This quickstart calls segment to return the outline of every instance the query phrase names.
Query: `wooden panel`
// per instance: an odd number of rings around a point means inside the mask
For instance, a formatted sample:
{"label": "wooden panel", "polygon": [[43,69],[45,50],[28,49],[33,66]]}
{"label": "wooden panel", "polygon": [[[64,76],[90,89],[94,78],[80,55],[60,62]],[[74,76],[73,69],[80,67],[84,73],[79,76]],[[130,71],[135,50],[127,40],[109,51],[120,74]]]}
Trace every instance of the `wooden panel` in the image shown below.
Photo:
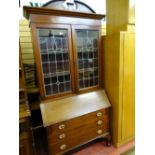
{"label": "wooden panel", "polygon": [[35,64],[35,59],[27,59],[29,60],[24,59],[23,62],[25,64]]}
{"label": "wooden panel", "polygon": [[[80,131],[82,132],[79,132],[73,136],[75,138],[69,138],[64,141],[63,141],[59,143],[54,144],[50,143],[50,140],[48,143],[49,150],[49,154],[60,154],[65,151],[69,150],[74,147],[79,145],[80,144],[85,143],[90,140],[94,139],[100,136],[105,133],[106,133],[107,129],[106,127],[100,126],[99,127],[91,128],[87,129],[83,127],[83,128],[81,127]],[[66,146],[66,148],[62,150],[60,148],[64,143]],[[102,130],[102,134],[99,134],[97,132],[98,130]],[[71,132],[70,134],[72,134]]]}
{"label": "wooden panel", "polygon": [[[76,136],[74,135],[79,135],[83,132],[85,132],[91,129],[92,128],[102,127],[103,128],[107,131],[109,130],[109,122],[108,115],[104,115],[104,116],[100,118],[100,119],[95,116],[96,117],[91,118],[91,116],[86,119],[87,118],[82,118],[86,116],[81,117],[81,119],[77,118],[76,118],[68,123],[68,121],[63,123],[63,122],[60,124],[58,125],[65,124],[66,126],[66,128],[62,130],[60,130],[58,129],[59,125],[55,130],[52,126],[48,131],[48,138],[52,144],[59,143],[64,141],[69,138],[70,139],[74,138]],[[60,139],[59,136],[63,134],[65,134],[65,138]],[[102,121],[103,123],[100,125],[97,124],[98,121]],[[69,125],[67,124],[70,124],[70,122],[73,124]],[[80,133],[78,132],[81,131]]]}
{"label": "wooden panel", "polygon": [[30,17],[31,23],[42,23],[51,24],[49,23],[56,24],[66,24],[70,23],[68,24],[84,25],[95,25],[93,26],[97,25],[95,26],[101,25],[101,21],[100,20],[90,19],[83,19],[79,17],[79,18],[66,17],[60,16],[59,17],[52,15],[51,16],[45,15],[38,15],[32,14]]}
{"label": "wooden panel", "polygon": [[[101,110],[87,114],[88,115],[81,116],[77,118],[72,119],[67,121],[56,124],[53,125],[47,128],[48,138],[50,138],[52,143],[55,143],[61,140],[60,138],[59,140],[59,135],[63,133],[67,134],[66,135],[66,138],[70,138],[71,137],[70,134],[72,131],[73,136],[78,134],[78,133],[82,126],[84,126],[84,128],[88,130],[93,127],[101,126],[101,125],[106,127],[107,128],[108,128],[109,118],[108,119],[109,114],[108,113],[108,109],[103,109]],[[60,130],[59,128],[62,124],[65,125],[64,129],[62,129]],[[102,124],[100,125],[97,124],[97,120],[98,122],[99,120],[102,121]],[[98,113],[102,113],[102,116],[98,117],[97,115]]]}
{"label": "wooden panel", "polygon": [[30,147],[29,140],[30,139],[23,139],[25,140],[21,140],[19,144],[19,155],[31,155]]}
{"label": "wooden panel", "polygon": [[118,131],[119,131],[118,127],[119,117],[118,118],[119,110],[119,106],[118,108],[119,102],[119,43],[119,38],[120,38],[119,34],[114,34],[116,35],[109,35],[105,36],[103,40],[103,44],[105,45],[103,57],[103,61],[104,79],[104,87],[110,102],[112,104],[111,113],[111,120],[112,138],[114,144],[116,144],[118,140]]}
{"label": "wooden panel", "polygon": [[29,54],[33,55],[34,58],[33,50],[30,48],[22,48],[22,54]]}
{"label": "wooden panel", "polygon": [[27,32],[25,31],[26,32],[20,31],[19,33],[20,37],[26,37],[24,36],[29,37],[31,37],[31,32]]}
{"label": "wooden panel", "polygon": [[26,87],[36,87],[37,83],[36,82],[36,75],[35,64],[34,66],[35,62],[35,58],[33,52],[33,47],[31,38],[31,34],[29,26],[29,21],[24,19],[20,19],[19,22],[19,27],[20,41],[22,53],[22,57],[24,66],[25,77],[26,81]]}
{"label": "wooden panel", "polygon": [[29,21],[26,19],[20,19],[19,22],[20,25],[24,25],[28,26],[29,25]]}
{"label": "wooden panel", "polygon": [[22,89],[20,88],[25,89],[25,81],[24,72],[22,58],[21,47],[19,43],[19,88]]}
{"label": "wooden panel", "polygon": [[72,118],[78,117],[91,112],[96,111],[100,109],[110,107],[110,104],[108,99],[106,95],[104,90],[99,90],[97,91],[96,91],[79,95],[77,95],[70,97],[58,100],[52,101],[46,101],[40,105],[41,109],[42,116],[44,127],[48,126],[52,124],[58,123],[63,121],[68,120]]}
{"label": "wooden panel", "polygon": [[60,16],[64,15],[62,16],[76,17],[88,19],[88,18],[93,19],[101,19],[105,17],[106,16],[101,14],[87,13],[74,11],[62,10],[58,10],[49,8],[39,7],[41,8],[37,7],[32,7],[24,6],[23,11],[24,9],[24,15],[26,18],[30,18],[28,17],[32,14],[37,14],[39,17],[40,13],[42,15],[53,15]]}
{"label": "wooden panel", "polygon": [[34,59],[34,57],[33,53],[22,53],[23,58],[26,60],[30,59]]}
{"label": "wooden panel", "polygon": [[25,36],[27,37],[20,37],[20,42],[23,43],[32,43],[32,41],[31,37],[29,37]]}
{"label": "wooden panel", "polygon": [[28,49],[32,51],[33,53],[32,44],[33,43],[22,43],[21,41],[21,45],[22,51],[24,49]]}
{"label": "wooden panel", "polygon": [[135,25],[131,24],[128,24],[127,27],[127,31],[130,32],[135,32]]}
{"label": "wooden panel", "polygon": [[105,24],[103,25],[102,26],[102,30],[101,33],[102,31],[102,36],[105,36],[106,34],[106,24]]}
{"label": "wooden panel", "polygon": [[31,31],[29,27],[27,26],[29,25],[24,26],[26,25],[21,25],[23,26],[19,25],[19,31],[22,32],[30,32]]}
{"label": "wooden panel", "polygon": [[21,104],[19,108],[19,118],[27,117],[31,115],[30,110],[29,110],[27,105],[25,104]]}
{"label": "wooden panel", "polygon": [[135,68],[135,64],[134,43],[134,33],[124,33],[120,34],[124,37],[122,37],[124,55],[124,59],[123,78],[123,90],[122,94],[123,100],[123,105],[122,110],[123,108],[122,119],[122,140],[128,139],[134,137],[135,123],[135,85],[135,78],[134,80],[135,74],[134,72]]}
{"label": "wooden panel", "polygon": [[128,19],[129,3],[129,1],[125,0],[108,0],[106,3],[106,12],[107,16],[106,20],[107,24],[107,32],[108,36],[110,34],[117,33],[122,30],[122,31],[127,29]]}
{"label": "wooden panel", "polygon": [[130,139],[134,137],[134,68],[134,54],[133,56],[134,50],[134,43],[133,33],[129,32],[121,32],[121,36],[118,32],[112,35],[107,35],[104,39],[105,46],[104,53],[104,59],[103,63],[104,67],[104,82],[105,90],[112,106],[111,111],[111,117],[112,139],[115,146],[118,146],[126,142]]}

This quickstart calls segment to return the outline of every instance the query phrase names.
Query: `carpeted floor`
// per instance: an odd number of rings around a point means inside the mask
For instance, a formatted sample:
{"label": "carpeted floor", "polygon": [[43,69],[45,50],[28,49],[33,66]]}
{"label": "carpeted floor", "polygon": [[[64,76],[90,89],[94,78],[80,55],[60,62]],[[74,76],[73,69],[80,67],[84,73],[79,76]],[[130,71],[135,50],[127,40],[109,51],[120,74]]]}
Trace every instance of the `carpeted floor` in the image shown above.
{"label": "carpeted floor", "polygon": [[121,155],[135,155],[135,148],[133,148],[124,153],[120,154]]}

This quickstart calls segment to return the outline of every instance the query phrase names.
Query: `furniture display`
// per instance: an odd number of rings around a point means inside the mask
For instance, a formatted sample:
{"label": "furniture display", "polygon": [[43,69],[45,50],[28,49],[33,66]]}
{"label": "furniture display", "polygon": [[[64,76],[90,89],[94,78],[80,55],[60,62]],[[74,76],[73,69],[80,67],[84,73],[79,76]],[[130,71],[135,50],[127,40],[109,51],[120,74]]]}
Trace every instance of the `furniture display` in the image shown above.
{"label": "furniture display", "polygon": [[30,155],[35,154],[35,151],[33,147],[34,146],[33,135],[32,131],[31,130],[31,126],[30,119],[31,113],[29,108],[27,94],[25,86],[24,72],[23,68],[22,59],[21,51],[19,51],[19,154],[22,155]]}
{"label": "furniture display", "polygon": [[103,88],[102,64],[101,39],[101,19],[105,17],[105,15],[59,10],[47,8],[24,7],[24,14],[27,19],[29,19],[32,34],[32,38],[36,60],[37,76],[38,77],[40,94],[42,102],[41,107],[41,111],[43,122],[43,124],[47,131],[48,149],[50,154],[61,154],[76,147],[98,138],[107,138],[107,145],[111,144],[110,143],[109,112],[110,104]]}
{"label": "furniture display", "polygon": [[58,154],[62,154],[74,148],[89,142],[95,139],[100,138],[107,138],[107,145],[111,144],[110,143],[109,117],[109,112],[110,104],[104,90],[99,90],[74,96],[56,100],[54,101],[44,101],[40,106],[43,120],[43,124],[47,131],[48,149],[50,154],[54,155]]}

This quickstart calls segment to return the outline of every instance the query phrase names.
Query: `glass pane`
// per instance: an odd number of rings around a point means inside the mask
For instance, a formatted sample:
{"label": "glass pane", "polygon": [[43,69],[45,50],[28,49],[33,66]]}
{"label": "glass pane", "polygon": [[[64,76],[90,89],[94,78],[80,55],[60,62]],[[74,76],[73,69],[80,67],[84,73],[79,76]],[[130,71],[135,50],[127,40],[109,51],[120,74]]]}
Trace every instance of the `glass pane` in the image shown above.
{"label": "glass pane", "polygon": [[76,41],[78,60],[78,79],[79,87],[80,89],[85,88],[87,88],[98,85],[98,40],[99,32],[96,30],[76,30]]}
{"label": "glass pane", "polygon": [[42,70],[44,81],[45,95],[48,96],[65,92],[71,91],[71,87],[70,68],[69,60],[68,45],[68,39],[67,30],[63,29],[44,29],[40,28],[42,29],[38,29],[38,37],[40,48],[40,54],[42,66]]}

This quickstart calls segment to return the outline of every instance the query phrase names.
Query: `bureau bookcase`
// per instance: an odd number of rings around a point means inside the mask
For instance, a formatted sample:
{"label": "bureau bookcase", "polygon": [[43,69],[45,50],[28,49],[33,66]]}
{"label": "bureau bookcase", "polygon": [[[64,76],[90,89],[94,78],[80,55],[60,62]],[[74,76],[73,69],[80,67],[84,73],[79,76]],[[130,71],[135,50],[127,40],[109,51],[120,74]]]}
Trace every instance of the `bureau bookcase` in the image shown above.
{"label": "bureau bookcase", "polygon": [[102,88],[102,67],[101,38],[101,19],[105,17],[105,15],[91,13],[71,12],[72,11],[57,10],[46,8],[24,7],[24,16],[29,19],[32,35],[32,40],[34,48],[39,86],[41,101],[42,102],[40,106],[44,127],[46,127],[49,154],[52,155],[62,154],[76,147],[98,138],[106,137],[109,145],[110,140],[109,117],[109,112],[110,104],[105,92]]}

